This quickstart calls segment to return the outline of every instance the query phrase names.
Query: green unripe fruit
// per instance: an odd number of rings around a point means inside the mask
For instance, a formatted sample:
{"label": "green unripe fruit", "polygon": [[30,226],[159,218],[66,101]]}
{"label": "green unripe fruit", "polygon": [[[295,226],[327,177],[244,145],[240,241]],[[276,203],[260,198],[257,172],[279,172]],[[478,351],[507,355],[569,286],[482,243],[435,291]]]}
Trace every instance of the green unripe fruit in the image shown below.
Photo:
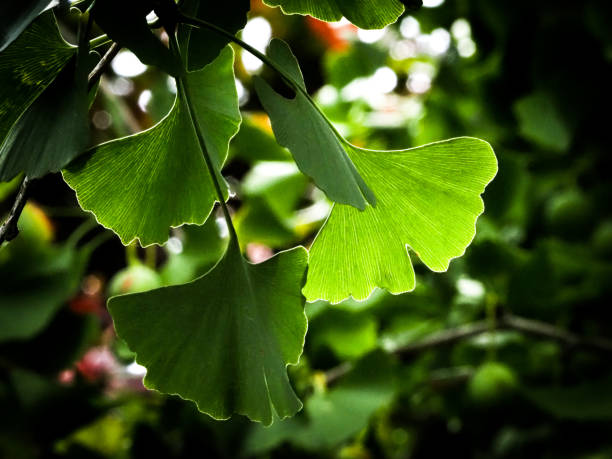
{"label": "green unripe fruit", "polygon": [[512,369],[505,365],[497,362],[489,362],[480,366],[470,381],[468,388],[470,396],[475,402],[488,405],[500,402],[514,392],[517,387],[518,383],[516,376]]}
{"label": "green unripe fruit", "polygon": [[150,268],[140,264],[127,267],[117,273],[110,281],[108,292],[109,297],[122,294],[143,292],[157,288],[162,286],[162,280],[158,273]]}
{"label": "green unripe fruit", "polygon": [[593,207],[587,196],[579,190],[573,189],[558,193],[550,199],[545,210],[545,216],[548,229],[554,234],[563,238],[571,240],[576,240],[583,239],[588,236],[592,228],[593,218]]}

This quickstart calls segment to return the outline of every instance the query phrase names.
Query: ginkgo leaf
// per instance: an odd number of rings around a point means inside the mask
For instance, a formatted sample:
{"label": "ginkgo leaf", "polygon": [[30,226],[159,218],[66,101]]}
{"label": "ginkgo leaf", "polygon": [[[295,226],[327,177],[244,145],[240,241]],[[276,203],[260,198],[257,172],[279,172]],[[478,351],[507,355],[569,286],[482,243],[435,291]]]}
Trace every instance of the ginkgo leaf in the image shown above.
{"label": "ginkgo leaf", "polygon": [[48,12],[43,14],[37,19],[9,46],[0,55],[0,144],[2,144],[9,131],[24,112],[54,80],[71,58],[76,52],[76,48],[71,46],[62,39],[52,13]]}
{"label": "ginkgo leaf", "polygon": [[74,64],[66,66],[55,80],[26,110],[13,126],[0,147],[0,181],[8,181],[23,171],[30,178],[37,178],[49,172],[57,172],[86,149],[89,139],[88,98],[88,73],[95,65],[99,57],[96,53],[89,54],[85,45],[82,52],[78,55]]}
{"label": "ginkgo leaf", "polygon": [[[186,0],[181,3],[181,12],[188,15],[214,24],[233,34],[245,27],[247,20],[247,14],[250,9],[250,0],[226,0],[222,2],[211,2],[199,0]],[[189,71],[199,70],[216,58],[220,51],[230,42],[228,38],[214,32],[200,28],[193,28],[189,26],[180,26],[181,31],[180,35],[184,35],[188,42],[186,63]]]}
{"label": "ginkgo leaf", "polygon": [[14,41],[36,16],[41,13],[50,2],[47,0],[21,0],[19,1],[5,1],[0,4],[0,52],[2,52],[10,43]]}
{"label": "ginkgo leaf", "polygon": [[148,0],[132,0],[127,2],[122,0],[103,0],[95,3],[92,9],[92,13],[97,23],[111,39],[123,47],[129,48],[144,64],[153,65],[172,75],[177,76],[182,73],[182,66],[180,61],[153,33],[148,25],[146,15],[152,11],[152,3]]}
{"label": "ginkgo leaf", "polygon": [[331,200],[344,204],[348,204],[362,210],[367,206],[366,201],[374,206],[376,198],[355,167],[348,155],[343,140],[330,123],[314,104],[307,94],[303,77],[297,61],[286,43],[278,39],[273,39],[268,49],[268,55],[283,71],[284,76],[295,85],[295,98],[288,99],[277,93],[261,78],[256,77],[254,81],[257,93],[264,107],[271,119],[272,127],[278,143],[289,149],[301,171],[313,178],[317,186],[323,190]]}
{"label": "ginkgo leaf", "polygon": [[345,17],[355,25],[364,29],[378,29],[396,21],[403,12],[405,8],[400,0],[370,0],[366,1],[358,0],[264,0],[265,3],[271,6],[280,6],[283,12],[287,14],[307,14],[325,21],[338,21]]}
{"label": "ginkgo leaf", "polygon": [[243,259],[236,241],[232,241],[224,257],[210,272],[190,283],[153,290],[148,292],[114,297],[109,300],[109,308],[118,334],[137,355],[136,360],[147,368],[146,387],[194,401],[200,410],[217,419],[227,419],[234,413],[246,415],[252,420],[270,424],[274,415],[283,418],[295,414],[302,406],[291,387],[286,371],[286,365],[296,364],[302,351],[307,325],[301,288],[307,263],[307,252],[302,246],[281,253],[261,264],[253,265]]}
{"label": "ginkgo leaf", "polygon": [[497,172],[497,160],[488,142],[473,138],[457,138],[403,151],[372,151],[352,147],[350,156],[377,197],[377,206],[367,208],[361,212],[349,206],[335,205],[327,221],[316,238],[310,251],[309,271],[304,293],[308,301],[323,299],[336,303],[352,295],[356,299],[366,299],[376,286],[395,294],[412,290],[415,285],[414,271],[408,253],[408,247],[433,271],[441,272],[447,269],[451,259],[462,255],[474,237],[476,219],[484,210],[481,194]]}
{"label": "ginkgo leaf", "polygon": [[[164,243],[168,238],[169,228],[188,223],[202,224],[211,212],[216,199],[215,191],[191,123],[185,101],[178,96],[170,113],[159,123],[147,131],[100,145],[79,158],[64,170],[64,179],[76,192],[81,207],[94,213],[99,223],[117,233],[125,245],[138,238],[143,246]],[[218,58],[199,72],[190,73],[185,77],[190,83],[195,108],[208,152],[219,171],[227,156],[229,141],[238,131],[241,120],[233,72],[233,50],[228,46]]]}

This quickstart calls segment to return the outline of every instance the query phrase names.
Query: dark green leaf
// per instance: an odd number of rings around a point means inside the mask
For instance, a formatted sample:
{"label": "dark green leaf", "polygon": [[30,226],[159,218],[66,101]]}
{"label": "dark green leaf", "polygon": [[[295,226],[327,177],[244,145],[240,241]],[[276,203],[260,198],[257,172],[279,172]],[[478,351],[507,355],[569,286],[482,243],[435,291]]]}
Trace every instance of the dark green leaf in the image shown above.
{"label": "dark green leaf", "polygon": [[145,383],[147,387],[195,401],[199,409],[217,419],[227,419],[234,413],[244,414],[253,420],[271,424],[274,413],[282,418],[293,415],[302,407],[291,387],[286,372],[286,365],[297,363],[301,353],[307,326],[303,307],[304,299],[300,292],[307,261],[307,252],[301,247],[283,252],[261,264],[251,265],[243,259],[236,243],[231,242],[226,255],[209,273],[188,284],[163,288],[144,293],[112,297],[108,304],[118,333],[137,354],[137,361],[148,368]]}
{"label": "dark green leaf", "polygon": [[12,1],[8,0],[0,3],[0,53],[14,41],[36,16],[40,14],[50,2],[47,0],[26,0]]}
{"label": "dark green leaf", "polygon": [[376,203],[376,198],[361,177],[347,154],[347,144],[305,93],[305,84],[297,61],[286,43],[281,40],[276,39],[271,42],[268,52],[269,57],[282,68],[284,73],[301,90],[297,90],[294,99],[287,99],[274,91],[269,85],[260,78],[255,79],[255,88],[264,107],[270,116],[277,141],[291,151],[299,168],[306,174],[312,177],[319,188],[323,190],[331,200],[350,205],[362,210],[366,208],[366,201],[372,204]]}
{"label": "dark green leaf", "polygon": [[112,39],[121,46],[130,49],[144,64],[157,66],[168,74],[175,76],[181,75],[183,71],[181,62],[152,32],[147,23],[146,16],[152,10],[150,0],[131,0],[127,2],[120,0],[104,0],[95,3],[92,12],[97,23],[108,35]]}
{"label": "dark green leaf", "polygon": [[[235,34],[245,26],[247,21],[247,14],[250,9],[250,0],[226,0],[222,2],[211,2],[204,0],[186,0],[181,6],[181,11],[188,15],[214,24],[233,34]],[[182,26],[188,42],[187,67],[189,71],[199,70],[214,60],[222,49],[229,43],[229,39],[224,37],[217,33],[205,29]]]}

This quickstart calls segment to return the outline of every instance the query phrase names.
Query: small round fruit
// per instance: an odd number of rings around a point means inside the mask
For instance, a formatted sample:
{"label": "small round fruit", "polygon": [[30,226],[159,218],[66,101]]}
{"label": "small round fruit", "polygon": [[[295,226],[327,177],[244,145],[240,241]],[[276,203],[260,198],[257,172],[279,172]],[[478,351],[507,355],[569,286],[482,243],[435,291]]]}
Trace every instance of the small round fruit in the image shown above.
{"label": "small round fruit", "polygon": [[129,293],[136,293],[151,290],[162,286],[162,280],[158,273],[152,269],[140,264],[136,264],[125,268],[117,273],[110,281],[108,292],[109,296],[112,296]]}
{"label": "small round fruit", "polygon": [[468,388],[469,394],[474,401],[483,404],[490,405],[501,401],[514,392],[517,387],[518,383],[516,376],[512,369],[505,365],[497,362],[489,362],[480,366],[470,381]]}

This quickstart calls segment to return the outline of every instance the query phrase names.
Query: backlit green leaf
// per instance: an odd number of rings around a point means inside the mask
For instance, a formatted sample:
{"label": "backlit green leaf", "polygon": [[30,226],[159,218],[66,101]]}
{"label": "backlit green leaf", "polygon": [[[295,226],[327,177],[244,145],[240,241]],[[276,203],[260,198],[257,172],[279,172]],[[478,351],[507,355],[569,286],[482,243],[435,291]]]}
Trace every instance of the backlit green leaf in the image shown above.
{"label": "backlit green leaf", "polygon": [[368,202],[375,205],[376,198],[361,177],[347,154],[347,150],[343,140],[324,116],[305,93],[305,84],[297,61],[286,43],[281,40],[276,39],[271,42],[268,51],[269,58],[281,67],[285,75],[298,88],[293,99],[288,99],[277,93],[261,78],[255,78],[255,88],[264,107],[270,116],[273,128],[277,141],[291,151],[299,168],[313,179],[319,188],[323,190],[331,200],[356,207],[363,210]]}
{"label": "backlit green leaf", "polygon": [[302,406],[289,384],[285,366],[297,363],[302,350],[307,326],[303,298],[300,291],[307,262],[307,252],[301,247],[283,252],[261,264],[253,265],[243,259],[237,244],[232,242],[222,260],[207,274],[188,284],[163,288],[143,293],[110,298],[109,307],[118,333],[137,354],[137,361],[147,367],[146,386],[166,393],[175,394],[195,402],[200,410],[217,419],[227,419],[235,412],[256,420],[270,425],[274,414],[281,418],[295,414]]}
{"label": "backlit green leaf", "polygon": [[497,172],[497,162],[491,146],[482,140],[471,138],[458,138],[401,151],[377,151],[352,148],[350,155],[358,169],[377,197],[377,207],[368,207],[362,212],[348,206],[336,204],[311,248],[308,278],[304,291],[308,301],[323,299],[336,303],[350,296],[365,300],[376,286],[395,294],[412,290],[415,284],[414,271],[407,251],[409,247],[432,270],[440,272],[448,268],[451,259],[462,255],[474,237],[476,219],[485,209],[480,195]]}
{"label": "backlit green leaf", "polygon": [[[214,188],[194,133],[185,102],[178,96],[171,112],[159,123],[147,131],[100,145],[78,159],[64,171],[64,178],[76,192],[80,205],[85,209],[93,212],[100,223],[116,232],[125,245],[137,238],[144,246],[156,243],[161,244],[167,240],[169,228],[188,223],[202,224],[209,215],[216,200]],[[187,75],[207,149],[219,170],[226,158],[230,139],[239,130],[240,118],[233,72],[233,50],[228,46],[216,60],[202,70]]]}
{"label": "backlit green leaf", "polygon": [[264,0],[265,3],[271,6],[279,6],[287,14],[307,14],[325,21],[339,21],[343,16],[357,26],[364,29],[378,29],[396,21],[405,9],[400,0],[282,0]]}

